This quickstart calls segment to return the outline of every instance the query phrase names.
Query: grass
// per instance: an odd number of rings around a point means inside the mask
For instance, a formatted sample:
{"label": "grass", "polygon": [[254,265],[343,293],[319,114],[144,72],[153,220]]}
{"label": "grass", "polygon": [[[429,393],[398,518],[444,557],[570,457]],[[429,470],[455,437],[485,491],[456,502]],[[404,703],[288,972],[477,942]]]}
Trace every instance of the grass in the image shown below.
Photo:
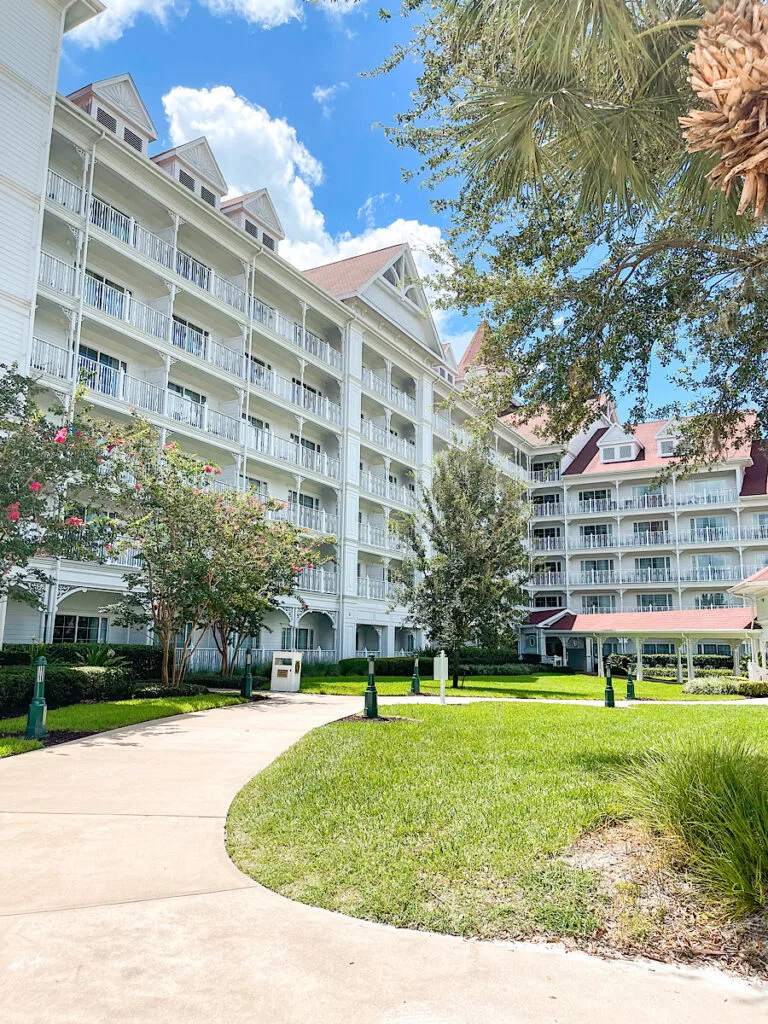
{"label": "grass", "polygon": [[627,805],[636,819],[667,844],[670,854],[690,871],[721,919],[739,919],[768,908],[768,759],[765,748],[747,742],[717,737],[703,743],[683,736],[648,754],[641,765],[621,775]]}
{"label": "grass", "polygon": [[[496,678],[485,676],[468,677],[464,685],[455,690],[448,684],[447,695],[460,696],[507,698],[604,699],[604,680],[595,676],[580,674],[534,673],[529,675],[501,676]],[[637,696],[647,699],[696,701],[717,699],[734,700],[744,699],[736,695],[721,697],[684,693],[677,683],[642,681],[635,686]],[[328,678],[305,678],[300,685],[303,691],[325,694],[364,695],[366,680],[348,677]],[[410,691],[410,677],[395,678],[379,677],[375,683],[380,697],[407,695]],[[439,686],[430,679],[421,679],[421,692],[428,694],[439,694]],[[627,683],[622,679],[614,679],[614,685],[617,699],[624,699]]]}
{"label": "grass", "polygon": [[[58,731],[75,732],[101,732],[164,717],[241,703],[245,699],[235,695],[208,694],[182,697],[170,697],[151,699],[138,699],[90,704],[72,705],[49,711],[47,717],[47,728],[50,734]],[[0,757],[21,753],[41,747],[41,743],[14,736],[0,736]],[[26,715],[0,720],[0,733],[23,733],[26,727]]]}
{"label": "grass", "polygon": [[560,857],[585,829],[624,813],[615,778],[617,770],[640,762],[647,750],[687,733],[699,741],[746,737],[763,753],[768,752],[768,720],[760,707],[700,708],[693,717],[684,707],[656,706],[633,710],[481,702],[464,706],[389,707],[389,713],[410,718],[387,722],[344,721],[313,731],[250,782],[233,801],[227,824],[227,847],[236,865],[259,882],[295,900],[393,925],[488,938],[593,935],[607,916],[609,899],[596,872],[569,864]]}

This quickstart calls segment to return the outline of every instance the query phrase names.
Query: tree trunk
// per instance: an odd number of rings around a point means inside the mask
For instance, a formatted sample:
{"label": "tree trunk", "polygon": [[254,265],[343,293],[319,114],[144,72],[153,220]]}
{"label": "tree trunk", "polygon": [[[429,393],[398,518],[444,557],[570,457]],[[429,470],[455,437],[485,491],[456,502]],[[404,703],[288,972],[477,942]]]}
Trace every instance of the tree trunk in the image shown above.
{"label": "tree trunk", "polygon": [[161,675],[162,685],[167,688],[170,684],[169,675],[169,662],[171,654],[170,649],[170,637],[166,634],[163,638],[162,644],[163,656],[161,670]]}
{"label": "tree trunk", "polygon": [[458,649],[453,652],[452,657],[453,672],[452,673],[452,688],[458,688],[460,653]]}

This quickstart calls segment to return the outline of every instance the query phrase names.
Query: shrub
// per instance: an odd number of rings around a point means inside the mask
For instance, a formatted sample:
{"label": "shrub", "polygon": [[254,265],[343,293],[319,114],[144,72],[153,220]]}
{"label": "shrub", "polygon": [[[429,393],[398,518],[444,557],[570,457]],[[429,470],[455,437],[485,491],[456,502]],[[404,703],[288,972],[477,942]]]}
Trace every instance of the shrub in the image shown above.
{"label": "shrub", "polygon": [[740,680],[738,684],[738,693],[746,697],[761,698],[768,697],[768,682],[744,680]]}
{"label": "shrub", "polygon": [[[111,668],[83,666],[66,666],[53,664],[46,669],[45,686],[46,701],[49,708],[55,708],[86,701],[97,701],[127,699],[133,695],[133,682],[122,672]],[[33,695],[34,672],[31,666],[16,666],[0,669],[0,715],[9,716],[25,712]]]}
{"label": "shrub", "polygon": [[533,669],[538,673],[572,674],[576,671],[570,667],[557,667],[549,665],[533,665],[529,663],[517,661],[509,664],[494,665],[482,664],[461,664],[462,674],[469,676],[524,676],[530,675]]}
{"label": "shrub", "polygon": [[[162,651],[158,647],[134,644],[109,644],[109,649],[114,650],[116,654],[127,659],[129,675],[137,680],[152,680],[160,677],[162,665]],[[36,650],[44,655],[50,664],[74,665],[80,663],[80,657],[84,652],[84,648],[92,645],[74,644],[59,644],[37,645]],[[6,645],[0,655],[2,665],[21,664],[29,664],[29,658],[31,645]],[[22,660],[12,661],[5,660],[10,657]]]}
{"label": "shrub", "polygon": [[683,693],[707,695],[735,694],[739,692],[738,688],[740,681],[734,677],[726,678],[718,676],[710,675],[695,678],[686,682],[683,688]]}
{"label": "shrub", "polygon": [[740,919],[756,911],[768,909],[768,763],[763,755],[743,741],[721,739],[704,743],[696,735],[666,744],[664,750],[649,753],[644,760],[621,773],[621,789],[629,813],[664,840],[673,856],[687,867],[705,895],[723,917]]}
{"label": "shrub", "polygon": [[96,667],[125,668],[128,664],[128,659],[123,655],[118,653],[112,648],[105,644],[86,644],[85,650],[77,653],[77,661],[81,664]]}
{"label": "shrub", "polygon": [[[375,668],[377,676],[412,676],[414,659],[410,657],[376,658]],[[342,659],[339,663],[339,670],[342,675],[367,675],[369,661],[365,658]],[[433,658],[419,656],[419,670],[420,676],[427,677],[433,673]]]}

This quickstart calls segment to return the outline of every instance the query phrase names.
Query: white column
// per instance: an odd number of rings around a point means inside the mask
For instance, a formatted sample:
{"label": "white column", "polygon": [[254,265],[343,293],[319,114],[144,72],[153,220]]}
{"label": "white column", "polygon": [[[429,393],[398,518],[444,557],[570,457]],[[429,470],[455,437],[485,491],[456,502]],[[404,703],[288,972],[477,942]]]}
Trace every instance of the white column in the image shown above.
{"label": "white column", "polygon": [[740,642],[733,642],[732,648],[733,658],[733,674],[737,677],[741,675],[740,662]]}
{"label": "white column", "polygon": [[636,648],[636,657],[637,663],[636,678],[638,682],[643,681],[643,637],[637,637],[632,638]]}
{"label": "white column", "polygon": [[3,644],[5,625],[7,612],[8,598],[7,594],[0,598],[0,650],[2,650]]}
{"label": "white column", "polygon": [[598,675],[602,677],[605,673],[604,669],[604,665],[603,642],[602,637],[597,636],[594,640],[597,646]]}
{"label": "white column", "polygon": [[684,681],[683,676],[682,653],[682,638],[677,644],[676,664],[677,672],[677,681],[679,685],[683,685]]}
{"label": "white column", "polygon": [[694,641],[690,638],[686,638],[686,646],[687,668],[688,680],[690,681],[695,678],[695,673],[693,659],[693,651]]}

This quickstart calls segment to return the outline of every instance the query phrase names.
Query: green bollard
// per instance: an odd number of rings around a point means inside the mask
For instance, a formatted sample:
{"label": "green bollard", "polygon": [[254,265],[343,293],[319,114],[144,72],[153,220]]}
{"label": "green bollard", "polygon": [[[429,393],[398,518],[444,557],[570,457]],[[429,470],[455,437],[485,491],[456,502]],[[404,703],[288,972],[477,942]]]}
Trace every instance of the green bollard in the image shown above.
{"label": "green bollard", "polygon": [[605,707],[615,707],[615,695],[612,680],[611,669],[608,665],[606,672],[606,680],[604,700]]}
{"label": "green bollard", "polygon": [[635,694],[634,682],[631,669],[627,673],[627,686],[626,697],[627,701],[636,699]]}
{"label": "green bollard", "polygon": [[241,691],[242,696],[250,699],[252,696],[252,651],[249,647],[245,653],[245,666],[242,686]]}
{"label": "green bollard", "polygon": [[417,656],[414,660],[414,668],[411,683],[410,691],[411,695],[420,695],[420,689],[419,666],[419,660]]}
{"label": "green bollard", "polygon": [[35,671],[34,694],[29,707],[28,718],[25,734],[26,739],[41,739],[47,736],[46,722],[47,712],[47,707],[45,699],[45,673],[47,661],[43,655],[35,660]]}
{"label": "green bollard", "polygon": [[374,719],[379,717],[378,712],[377,693],[375,683],[375,659],[370,655],[368,663],[368,682],[365,694],[364,708],[363,717],[367,719]]}

